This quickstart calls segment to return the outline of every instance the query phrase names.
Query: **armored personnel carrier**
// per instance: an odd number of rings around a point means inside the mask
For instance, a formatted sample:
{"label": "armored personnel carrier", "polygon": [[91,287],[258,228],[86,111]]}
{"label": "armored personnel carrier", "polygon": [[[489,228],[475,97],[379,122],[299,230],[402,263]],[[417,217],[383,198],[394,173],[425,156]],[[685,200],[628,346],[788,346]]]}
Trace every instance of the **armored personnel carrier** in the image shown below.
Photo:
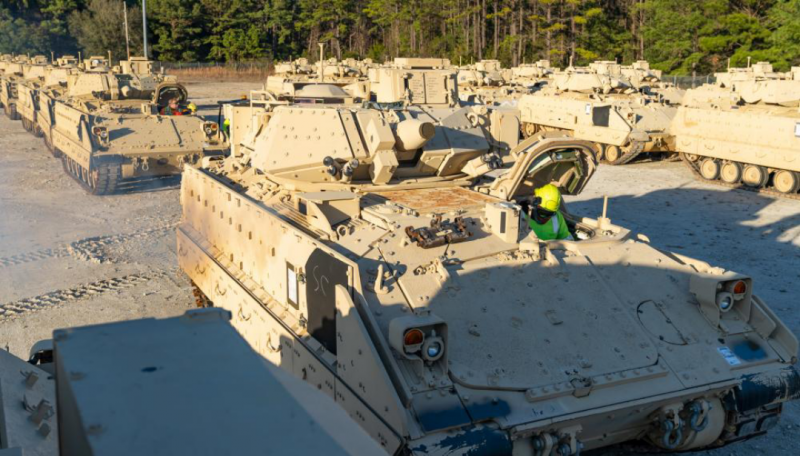
{"label": "armored personnel carrier", "polygon": [[300,59],[290,62],[279,63],[275,67],[274,75],[268,77],[263,89],[271,93],[274,97],[284,100],[304,100],[318,98],[315,94],[310,97],[297,92],[323,90],[309,86],[325,84],[325,87],[335,86],[346,92],[350,98],[361,100],[369,100],[371,94],[369,81],[366,73],[368,65],[364,62],[363,66],[353,59],[340,62],[333,58],[325,60],[322,47],[321,47],[319,61],[315,64],[309,64],[307,59]]}
{"label": "armored personnel carrier", "polygon": [[[291,105],[269,107],[257,115],[239,153],[199,168],[185,168],[181,192],[183,215],[177,234],[179,265],[194,283],[198,305],[225,308],[233,314],[233,324],[260,354],[329,395],[390,454],[569,455],[634,439],[644,439],[665,450],[680,451],[722,445],[765,432],[776,423],[785,402],[800,396],[800,374],[795,370],[799,341],[754,292],[759,286],[748,276],[649,246],[646,237],[611,222],[606,215],[595,219],[565,212],[575,240],[541,242],[522,219],[522,208],[532,202],[535,188],[553,183],[566,195],[580,194],[597,169],[593,143],[557,133],[538,134],[513,147],[506,163],[496,159],[506,134],[517,138],[518,130],[496,129],[495,114],[486,108],[458,106],[454,72],[399,67],[394,73],[382,68],[377,93],[385,102],[367,107]],[[403,102],[392,105],[391,86]]]}
{"label": "armored personnel carrier", "polygon": [[3,107],[5,113],[10,120],[21,120],[17,110],[17,103],[18,99],[17,84],[23,77],[24,69],[29,60],[26,56],[18,56],[11,61],[6,63],[4,73],[0,78],[0,103]]}
{"label": "armored personnel carrier", "polygon": [[[270,454],[378,456],[385,453],[326,396],[271,365],[252,350],[230,324],[230,314],[222,309],[197,309],[178,317],[158,320],[146,319],[56,330],[52,341],[42,341],[34,346],[28,363],[0,349],[0,454],[46,456],[124,456],[157,455],[188,456],[233,454],[247,456]],[[198,433],[198,429],[213,427],[213,432]]]}
{"label": "armored personnel carrier", "polygon": [[185,106],[188,94],[185,88],[170,77],[164,78],[158,75],[134,75],[95,71],[79,73],[69,80],[67,90],[56,102],[54,112],[55,124],[51,129],[52,149],[61,157],[65,170],[93,194],[112,194],[122,179],[145,176],[161,176],[178,174],[183,166],[197,163],[206,155],[222,155],[227,147],[217,124],[180,111],[173,115],[163,115],[170,100],[177,98],[181,106]]}
{"label": "armored personnel carrier", "polygon": [[673,121],[672,131],[676,138],[676,147],[684,161],[700,179],[729,187],[746,189],[800,199],[800,113],[800,68],[796,67],[792,71],[780,77],[764,78],[752,74],[730,73],[732,80],[718,81],[717,85],[708,84],[688,92]]}
{"label": "armored personnel carrier", "polygon": [[540,60],[531,64],[522,64],[516,67],[510,68],[511,77],[511,81],[523,85],[530,86],[543,85],[554,76],[556,69],[551,67],[549,60]]}
{"label": "armored personnel carrier", "polygon": [[55,124],[55,109],[56,101],[66,93],[69,79],[76,77],[79,71],[77,67],[77,60],[69,55],[56,60],[56,65],[48,67],[45,71],[44,79],[35,88],[35,98],[36,102],[34,134],[41,135],[49,151],[55,153],[52,143],[52,129]]}
{"label": "armored personnel carrier", "polygon": [[528,137],[542,131],[564,131],[575,137],[593,142],[599,157],[609,164],[618,165],[627,163],[643,153],[668,153],[673,150],[672,139],[669,128],[677,108],[666,99],[645,89],[639,90],[622,75],[620,65],[612,62],[597,62],[588,68],[570,67],[563,73],[556,75],[553,82],[535,93],[523,96],[518,104],[523,136]]}
{"label": "armored personnel carrier", "polygon": [[[23,77],[17,84],[17,95],[18,97],[16,109],[21,119],[24,128],[35,136],[42,137],[42,131],[38,123],[37,115],[39,108],[39,101],[38,97],[39,91],[43,86],[47,78],[47,74],[52,72],[55,67],[45,60],[40,60],[35,59],[23,67]],[[74,68],[75,60],[68,58],[63,58],[58,62],[54,62],[54,65],[65,65],[65,69],[70,68]],[[52,83],[54,78],[51,77],[48,83]],[[54,74],[61,76],[60,72]]]}
{"label": "armored personnel carrier", "polygon": [[678,88],[674,84],[662,79],[662,71],[658,70],[652,69],[647,61],[637,61],[628,66],[620,66],[621,75],[629,81],[638,91],[646,91],[651,94],[658,96],[665,100],[671,105],[679,106],[685,94],[685,90]]}
{"label": "armored personnel carrier", "polygon": [[518,84],[510,80],[510,71],[503,69],[499,61],[495,60],[482,60],[473,65],[459,68],[458,73],[459,97],[464,102],[491,105],[515,105],[521,96],[532,92],[536,86]]}

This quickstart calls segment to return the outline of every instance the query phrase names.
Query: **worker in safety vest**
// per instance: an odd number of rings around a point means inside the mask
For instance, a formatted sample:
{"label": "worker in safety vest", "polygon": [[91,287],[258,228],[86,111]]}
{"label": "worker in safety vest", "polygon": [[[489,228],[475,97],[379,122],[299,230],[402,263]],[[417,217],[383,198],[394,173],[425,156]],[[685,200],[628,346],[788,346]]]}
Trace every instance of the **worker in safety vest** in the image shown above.
{"label": "worker in safety vest", "polygon": [[533,204],[523,212],[527,221],[529,226],[540,240],[553,240],[572,239],[571,233],[564,217],[559,209],[561,205],[561,195],[559,189],[550,183],[535,190]]}

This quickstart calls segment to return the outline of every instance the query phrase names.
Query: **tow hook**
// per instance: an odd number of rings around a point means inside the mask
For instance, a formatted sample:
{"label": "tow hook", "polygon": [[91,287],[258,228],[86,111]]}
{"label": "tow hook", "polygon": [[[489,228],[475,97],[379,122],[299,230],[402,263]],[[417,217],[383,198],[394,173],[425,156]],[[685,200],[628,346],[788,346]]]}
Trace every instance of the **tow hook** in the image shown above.
{"label": "tow hook", "polygon": [[551,434],[547,433],[534,437],[532,441],[533,444],[534,456],[580,456],[582,448],[585,446],[576,438],[575,433],[581,429],[577,428],[564,432],[559,435]]}
{"label": "tow hook", "polygon": [[692,402],[688,405],[687,409],[690,414],[689,421],[689,425],[690,429],[698,433],[704,430],[708,425],[708,413],[712,407],[708,401],[704,400],[700,400]]}
{"label": "tow hook", "polygon": [[661,443],[663,448],[670,450],[676,449],[681,443],[683,439],[683,429],[684,423],[680,416],[680,410],[683,408],[681,404],[663,407],[661,410],[660,419]]}

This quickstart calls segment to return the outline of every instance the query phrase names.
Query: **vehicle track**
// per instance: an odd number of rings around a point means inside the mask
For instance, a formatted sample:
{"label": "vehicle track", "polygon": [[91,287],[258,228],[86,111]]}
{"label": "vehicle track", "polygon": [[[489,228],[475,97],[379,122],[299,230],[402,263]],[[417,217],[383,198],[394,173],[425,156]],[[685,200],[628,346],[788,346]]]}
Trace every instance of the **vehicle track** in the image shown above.
{"label": "vehicle track", "polygon": [[171,272],[167,270],[155,270],[145,273],[137,273],[119,277],[105,279],[71,288],[53,291],[48,293],[3,304],[0,304],[0,322],[10,320],[37,311],[109,292],[130,288],[150,281],[168,276]]}
{"label": "vehicle track", "polygon": [[112,261],[103,254],[104,248],[129,241],[141,239],[159,235],[174,230],[178,223],[174,222],[168,224],[130,233],[91,237],[72,242],[67,246],[43,249],[0,258],[0,269],[6,268],[53,258],[73,257],[80,260],[104,263]]}
{"label": "vehicle track", "polygon": [[684,163],[692,172],[698,181],[715,185],[728,188],[753,192],[785,199],[800,200],[800,193],[789,194],[780,192],[769,188],[761,188],[751,187],[741,184],[732,184],[724,182],[719,179],[713,180],[708,180],[701,175],[699,169],[699,159],[697,162],[693,162],[687,158],[685,153],[680,153],[680,158]]}

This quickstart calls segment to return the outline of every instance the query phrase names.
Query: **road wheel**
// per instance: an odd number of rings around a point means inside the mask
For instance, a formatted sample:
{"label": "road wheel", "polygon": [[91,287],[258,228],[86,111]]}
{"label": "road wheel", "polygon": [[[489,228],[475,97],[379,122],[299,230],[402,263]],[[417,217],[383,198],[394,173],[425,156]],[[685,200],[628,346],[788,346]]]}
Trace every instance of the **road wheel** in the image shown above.
{"label": "road wheel", "polygon": [[539,125],[533,123],[523,122],[521,126],[521,131],[523,138],[528,138],[534,135],[540,131]]}
{"label": "road wheel", "polygon": [[789,194],[796,193],[800,187],[800,176],[798,173],[786,170],[777,171],[773,180],[773,184],[776,190],[782,193]]}
{"label": "road wheel", "polygon": [[725,182],[731,184],[739,183],[742,177],[742,167],[739,163],[735,162],[728,162],[723,164],[720,172],[720,178]]}
{"label": "road wheel", "polygon": [[746,165],[742,173],[742,180],[748,187],[760,188],[765,186],[768,180],[769,175],[764,167],[753,165]]}
{"label": "road wheel", "polygon": [[598,162],[604,160],[605,156],[605,151],[606,147],[605,145],[600,143],[595,143],[596,158]]}
{"label": "road wheel", "polygon": [[719,163],[715,160],[711,158],[707,158],[702,161],[699,171],[702,177],[707,180],[715,180],[719,178],[720,172],[720,167]]}
{"label": "road wheel", "polygon": [[615,145],[607,145],[605,148],[604,155],[605,161],[610,162],[615,162],[620,159],[622,155],[622,151],[620,147]]}

